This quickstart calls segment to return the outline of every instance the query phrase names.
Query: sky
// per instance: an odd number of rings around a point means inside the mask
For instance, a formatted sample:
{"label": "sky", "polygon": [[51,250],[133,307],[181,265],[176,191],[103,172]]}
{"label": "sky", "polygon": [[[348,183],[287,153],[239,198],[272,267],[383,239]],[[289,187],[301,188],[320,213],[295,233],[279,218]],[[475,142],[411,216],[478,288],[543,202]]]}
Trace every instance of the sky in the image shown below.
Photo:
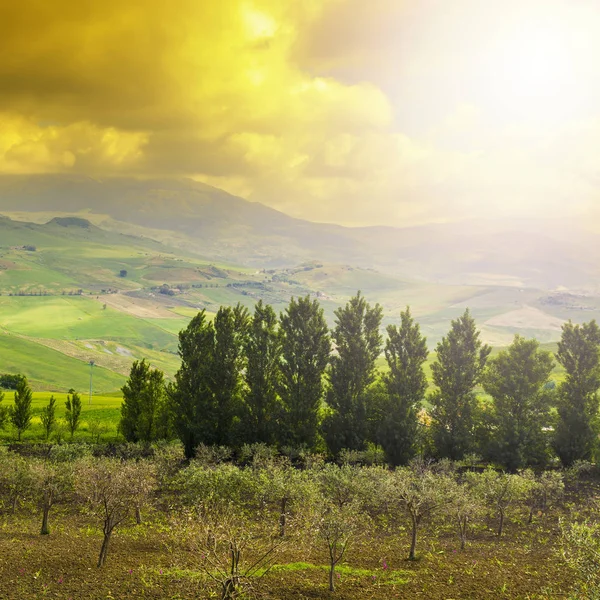
{"label": "sky", "polygon": [[154,0],[21,0],[0,5],[0,173],[72,173],[101,179],[113,176],[190,177],[302,218],[352,225],[407,225],[479,217],[576,217],[600,220],[600,12],[598,0]]}

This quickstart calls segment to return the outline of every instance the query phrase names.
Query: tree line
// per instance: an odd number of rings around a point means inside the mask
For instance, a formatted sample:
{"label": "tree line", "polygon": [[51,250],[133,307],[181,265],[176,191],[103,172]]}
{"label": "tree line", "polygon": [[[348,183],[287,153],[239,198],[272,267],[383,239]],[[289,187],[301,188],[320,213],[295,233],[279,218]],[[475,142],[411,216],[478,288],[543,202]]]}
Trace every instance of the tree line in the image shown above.
{"label": "tree line", "polygon": [[[201,310],[179,334],[180,367],[173,382],[166,385],[163,373],[143,360],[135,362],[124,388],[120,430],[128,441],[150,441],[172,437],[180,438],[189,459],[199,444],[237,447],[258,442],[281,449],[297,448],[324,451],[335,457],[343,450],[362,451],[371,446],[382,448],[390,465],[405,465],[417,455],[458,460],[475,453],[510,470],[546,466],[554,454],[567,466],[578,460],[592,460],[597,447],[598,389],[600,385],[600,329],[594,320],[583,324],[565,323],[556,354],[541,349],[537,341],[516,335],[511,345],[492,357],[468,309],[451,323],[450,330],[436,346],[429,385],[425,370],[429,354],[426,340],[408,308],[401,313],[400,325],[388,325],[385,340],[381,333],[382,309],[378,304],[371,306],[359,292],[335,312],[335,325],[330,332],[318,301],[308,297],[293,299],[279,317],[271,306],[259,300],[252,315],[244,306],[221,307],[212,322]],[[557,386],[550,377],[556,361],[564,368],[564,380]],[[383,353],[388,369],[379,369],[376,362]]]}

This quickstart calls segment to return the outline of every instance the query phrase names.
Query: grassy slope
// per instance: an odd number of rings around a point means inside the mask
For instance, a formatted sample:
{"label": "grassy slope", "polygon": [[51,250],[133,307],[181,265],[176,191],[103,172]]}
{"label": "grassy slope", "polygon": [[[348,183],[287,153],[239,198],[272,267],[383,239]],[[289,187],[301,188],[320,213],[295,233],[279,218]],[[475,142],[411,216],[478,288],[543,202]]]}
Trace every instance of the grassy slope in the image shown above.
{"label": "grassy slope", "polygon": [[[450,321],[470,306],[486,340],[500,346],[510,344],[515,328],[486,326],[486,320],[527,305],[564,319],[571,316],[580,321],[600,316],[600,303],[585,299],[585,310],[574,311],[542,301],[546,292],[498,286],[445,285],[404,280],[371,270],[340,265],[309,263],[292,268],[264,271],[211,262],[185,251],[175,250],[153,240],[87,227],[16,223],[0,217],[0,368],[0,372],[25,372],[37,389],[86,389],[86,363],[91,359],[96,360],[99,391],[118,390],[134,359],[146,358],[171,377],[178,367],[177,334],[202,307],[212,316],[221,304],[242,303],[250,309],[260,299],[273,305],[277,313],[285,309],[290,297],[317,293],[330,325],[335,319],[334,311],[360,289],[371,303],[380,302],[384,310],[384,326],[398,322],[400,312],[409,304],[431,347],[448,331]],[[524,334],[550,343],[558,338],[557,330],[534,328],[519,330]],[[188,286],[181,295],[165,296],[150,289],[164,282],[174,287]],[[42,290],[55,294],[47,296],[8,296],[22,290]],[[84,289],[83,296],[61,295],[62,290],[73,290]],[[119,295],[103,295],[101,289],[120,288]],[[36,245],[35,253],[18,248],[25,244]],[[118,276],[121,269],[128,271],[125,278]]]}

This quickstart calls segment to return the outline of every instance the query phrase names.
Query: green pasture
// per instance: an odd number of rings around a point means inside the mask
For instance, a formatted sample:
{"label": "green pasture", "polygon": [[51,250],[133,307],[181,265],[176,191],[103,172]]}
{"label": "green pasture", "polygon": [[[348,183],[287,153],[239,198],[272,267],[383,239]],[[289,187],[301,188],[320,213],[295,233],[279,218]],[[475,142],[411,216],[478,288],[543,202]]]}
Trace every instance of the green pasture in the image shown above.
{"label": "green pasture", "polygon": [[[90,430],[90,423],[98,419],[103,427],[102,439],[107,441],[116,437],[122,399],[121,394],[103,395],[93,395],[90,405],[88,391],[79,390],[82,401],[81,425],[75,434],[74,441],[92,441],[92,434]],[[32,404],[33,417],[31,426],[22,436],[23,441],[40,441],[44,439],[44,433],[41,425],[40,416],[41,411],[48,403],[50,396],[54,395],[56,402],[56,416],[59,420],[64,419],[65,411],[66,393],[34,392]],[[16,435],[9,424],[4,431],[0,430],[0,440],[8,441],[14,439]],[[14,393],[10,391],[5,391],[5,396],[2,405],[11,406],[14,402]],[[66,439],[71,438],[67,432]]]}
{"label": "green pasture", "polygon": [[[71,388],[79,390],[86,390],[89,386],[89,365],[85,361],[76,359],[32,341],[15,336],[0,333],[0,372],[15,374],[21,373],[25,375],[34,389],[57,391],[66,391]],[[122,375],[99,366],[94,368],[93,378],[94,382],[94,388],[100,393],[114,392],[122,386],[126,378]]]}
{"label": "green pasture", "polygon": [[22,335],[40,338],[67,339],[98,339],[113,340],[138,345],[142,345],[155,349],[176,349],[177,341],[175,335],[154,324],[108,307],[104,308],[102,303],[85,296],[71,296],[67,296],[0,297],[0,328]]}

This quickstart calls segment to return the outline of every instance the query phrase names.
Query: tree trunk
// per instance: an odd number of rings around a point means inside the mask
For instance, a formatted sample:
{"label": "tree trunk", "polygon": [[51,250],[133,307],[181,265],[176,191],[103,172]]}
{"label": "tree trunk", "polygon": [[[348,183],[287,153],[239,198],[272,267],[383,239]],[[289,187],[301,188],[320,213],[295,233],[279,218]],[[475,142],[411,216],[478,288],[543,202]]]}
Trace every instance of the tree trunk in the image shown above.
{"label": "tree trunk", "polygon": [[329,579],[329,591],[334,592],[335,590],[334,576],[335,574],[335,562],[332,561],[330,564]]}
{"label": "tree trunk", "polygon": [[281,502],[281,509],[279,523],[280,527],[279,536],[284,538],[286,530],[286,519],[287,499],[282,497]]}
{"label": "tree trunk", "polygon": [[533,520],[533,517],[534,509],[535,508],[531,507],[529,513],[528,524],[531,524]]}
{"label": "tree trunk", "polygon": [[467,518],[465,517],[459,521],[461,545],[460,547],[461,551],[465,549],[466,542],[467,524]]}
{"label": "tree trunk", "polygon": [[48,516],[50,508],[50,505],[45,503],[43,507],[43,517],[40,535],[49,535],[50,533],[49,527],[48,524]]}
{"label": "tree trunk", "polygon": [[142,524],[142,520],[140,508],[141,507],[137,506],[135,508],[135,513],[136,523],[137,525],[141,525]]}
{"label": "tree trunk", "polygon": [[112,532],[112,530],[104,533],[104,537],[99,557],[98,564],[98,568],[100,568],[104,565],[108,551],[110,539]]}
{"label": "tree trunk", "polygon": [[500,518],[498,531],[497,533],[498,537],[502,536],[504,523],[504,512],[502,509],[500,512]]}
{"label": "tree trunk", "polygon": [[418,519],[412,514],[412,530],[411,545],[409,554],[408,559],[413,561],[415,558],[415,551],[416,549],[417,537]]}

